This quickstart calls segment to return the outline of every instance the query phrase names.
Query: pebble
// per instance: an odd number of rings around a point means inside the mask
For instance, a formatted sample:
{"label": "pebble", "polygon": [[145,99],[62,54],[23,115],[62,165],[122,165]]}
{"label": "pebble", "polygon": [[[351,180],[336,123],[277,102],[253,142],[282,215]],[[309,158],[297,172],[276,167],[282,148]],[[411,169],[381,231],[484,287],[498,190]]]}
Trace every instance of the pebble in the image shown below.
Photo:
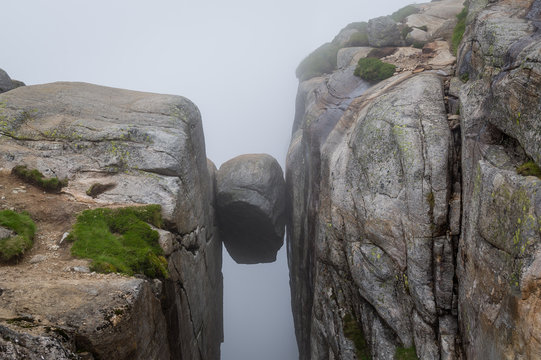
{"label": "pebble", "polygon": [[39,254],[34,256],[30,259],[30,263],[32,264],[36,264],[41,262],[47,259],[47,257],[45,255]]}

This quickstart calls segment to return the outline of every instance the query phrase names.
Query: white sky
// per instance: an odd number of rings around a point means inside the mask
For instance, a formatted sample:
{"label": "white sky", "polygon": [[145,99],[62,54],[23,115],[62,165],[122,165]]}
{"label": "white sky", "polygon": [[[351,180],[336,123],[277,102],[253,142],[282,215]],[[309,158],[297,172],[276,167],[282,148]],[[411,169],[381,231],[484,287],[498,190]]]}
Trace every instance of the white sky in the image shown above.
{"label": "white sky", "polygon": [[[218,165],[239,154],[265,152],[274,156],[284,165],[292,125],[297,84],[294,74],[297,64],[316,47],[330,40],[347,24],[389,14],[414,0],[388,0],[375,2],[366,0],[277,0],[270,2],[240,0],[220,1],[154,0],[91,0],[7,0],[2,3],[2,20],[0,65],[12,78],[23,81],[28,85],[58,81],[80,81],[135,90],[182,95],[193,101],[202,113],[208,157]],[[298,358],[292,325],[286,255],[282,248],[277,262],[269,265],[246,266],[234,264],[224,249],[224,302],[225,342],[222,346],[222,360],[292,360]]]}

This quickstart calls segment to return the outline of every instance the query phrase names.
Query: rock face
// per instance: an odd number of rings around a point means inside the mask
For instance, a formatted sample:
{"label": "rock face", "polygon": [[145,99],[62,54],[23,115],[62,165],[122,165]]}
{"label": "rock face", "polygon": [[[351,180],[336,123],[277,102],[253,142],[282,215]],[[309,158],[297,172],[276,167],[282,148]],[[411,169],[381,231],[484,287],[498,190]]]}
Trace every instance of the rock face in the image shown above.
{"label": "rock face", "polygon": [[[55,83],[18,88],[1,95],[0,124],[0,168],[6,171],[21,163],[46,175],[69,179],[69,184],[60,196],[70,196],[72,202],[94,207],[153,203],[161,205],[171,244],[167,243],[167,236],[162,236],[166,246],[169,276],[162,285],[143,280],[97,281],[89,283],[89,288],[97,288],[97,295],[79,297],[80,307],[71,310],[86,318],[87,327],[76,326],[76,317],[71,323],[70,309],[34,308],[14,298],[4,297],[8,290],[17,294],[17,283],[10,283],[10,274],[24,268],[0,267],[0,288],[4,289],[0,308],[9,309],[11,316],[17,316],[28,307],[32,316],[44,319],[43,324],[52,327],[70,323],[66,331],[67,341],[75,346],[66,350],[73,351],[82,347],[98,358],[219,359],[222,330],[222,298],[221,243],[214,228],[214,175],[209,173],[199,110],[183,97],[152,94],[103,87],[81,83]],[[114,327],[102,327],[103,316],[99,312],[115,313],[114,303],[109,304],[100,294],[106,286],[112,287],[107,293],[117,293],[126,299],[125,313],[120,322],[121,332],[114,331],[116,324],[109,318]],[[120,349],[118,353],[109,353],[108,345],[117,342],[131,344],[132,348]],[[96,184],[111,184],[115,186],[103,186],[103,192],[89,196],[86,191]],[[53,288],[70,287],[53,276],[48,284]],[[26,329],[8,324],[1,324],[24,336]],[[37,341],[47,333],[37,333]],[[73,279],[73,287],[80,283]]]}
{"label": "rock face", "polygon": [[368,25],[368,35],[369,45],[373,47],[398,46],[403,45],[403,40],[401,36],[401,33],[395,21],[389,16],[384,16],[369,20]]}
{"label": "rock face", "polygon": [[275,159],[265,154],[242,155],[228,161],[221,166],[216,176],[217,188],[216,203],[220,229],[221,237],[230,255],[237,263],[248,264],[271,262],[275,261],[277,252],[283,244],[285,221],[285,184],[281,167]]}
{"label": "rock face", "polygon": [[541,259],[540,245],[541,231],[541,180],[535,177],[517,175],[516,167],[530,159],[541,166],[541,123],[539,117],[541,80],[539,22],[540,1],[509,2],[505,1],[489,2],[471,1],[468,25],[459,53],[458,71],[462,78],[470,78],[458,91],[460,103],[463,150],[462,157],[464,208],[458,262],[460,325],[466,357],[472,359],[484,357],[497,359],[522,358],[539,358],[541,354],[541,295],[540,291]]}
{"label": "rock face", "polygon": [[0,93],[8,91],[16,87],[7,73],[2,69],[0,69]]}

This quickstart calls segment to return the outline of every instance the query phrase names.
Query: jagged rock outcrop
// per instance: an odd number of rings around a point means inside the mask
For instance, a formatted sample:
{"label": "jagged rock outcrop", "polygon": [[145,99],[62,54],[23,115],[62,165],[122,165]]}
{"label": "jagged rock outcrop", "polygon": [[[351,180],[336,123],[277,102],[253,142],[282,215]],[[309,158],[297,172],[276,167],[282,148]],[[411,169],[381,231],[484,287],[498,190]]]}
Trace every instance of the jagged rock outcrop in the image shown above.
{"label": "jagged rock outcrop", "polygon": [[[33,334],[38,339],[53,336],[44,330],[60,328],[70,346],[65,351],[87,350],[98,358],[219,359],[222,330],[222,298],[221,243],[214,228],[214,191],[213,169],[207,162],[199,110],[188,100],[179,96],[161,95],[109,88],[83,83],[55,83],[18,88],[0,95],[0,167],[5,173],[21,163],[46,175],[69,179],[69,184],[60,194],[50,196],[67,209],[152,203],[161,205],[166,228],[174,239],[166,251],[170,277],[162,282],[126,278],[115,275],[82,274],[62,271],[58,262],[44,261],[32,266],[25,261],[18,265],[0,267],[0,284],[3,294],[0,298],[0,325],[8,327],[23,337],[31,332],[9,320],[25,315],[40,320]],[[41,285],[35,287],[35,298],[43,297],[50,300],[37,307],[24,297],[17,296],[21,282],[11,280],[19,273],[29,283],[38,282],[35,266],[49,274]],[[51,243],[34,245],[48,250],[44,258],[57,258],[62,246],[61,231]],[[58,301],[63,297],[51,290],[71,291],[74,306],[55,307],[53,293]],[[95,184],[103,185],[100,192],[87,192]],[[67,214],[59,224],[70,227],[66,220],[74,214]],[[110,294],[117,300],[108,302],[105,294]],[[109,344],[114,344],[120,349],[113,351]],[[69,259],[62,259],[73,269]]]}
{"label": "jagged rock outcrop", "polygon": [[285,229],[285,183],[281,167],[274,158],[266,154],[250,154],[236,157],[224,163],[217,172],[216,179],[217,186],[216,201],[217,212],[221,237],[230,255],[237,263],[248,264],[271,262],[275,261],[277,252],[282,247]]}
{"label": "jagged rock outcrop", "polygon": [[540,245],[541,233],[541,180],[533,176],[521,176],[516,172],[517,167],[531,158],[539,167],[541,163],[541,122],[539,117],[541,80],[541,39],[539,29],[541,0],[520,2],[500,1],[471,1],[467,29],[459,52],[458,75],[470,80],[457,91],[460,103],[463,150],[462,157],[464,213],[458,264],[460,324],[465,353],[468,359],[483,358],[503,359],[516,358],[541,358],[541,295],[540,291],[541,261]]}

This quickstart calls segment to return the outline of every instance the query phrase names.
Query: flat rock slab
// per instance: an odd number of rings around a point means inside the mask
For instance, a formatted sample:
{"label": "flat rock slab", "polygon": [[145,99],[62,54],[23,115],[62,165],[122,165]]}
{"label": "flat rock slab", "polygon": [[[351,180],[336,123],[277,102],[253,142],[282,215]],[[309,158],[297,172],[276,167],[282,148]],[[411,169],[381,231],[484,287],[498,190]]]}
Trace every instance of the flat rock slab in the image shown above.
{"label": "flat rock slab", "polygon": [[238,263],[246,264],[265,263],[276,261],[276,254],[283,244],[285,221],[285,183],[281,167],[273,157],[265,154],[250,154],[239,156],[224,163],[217,172],[217,195],[216,199],[220,233],[227,249],[232,258]]}

